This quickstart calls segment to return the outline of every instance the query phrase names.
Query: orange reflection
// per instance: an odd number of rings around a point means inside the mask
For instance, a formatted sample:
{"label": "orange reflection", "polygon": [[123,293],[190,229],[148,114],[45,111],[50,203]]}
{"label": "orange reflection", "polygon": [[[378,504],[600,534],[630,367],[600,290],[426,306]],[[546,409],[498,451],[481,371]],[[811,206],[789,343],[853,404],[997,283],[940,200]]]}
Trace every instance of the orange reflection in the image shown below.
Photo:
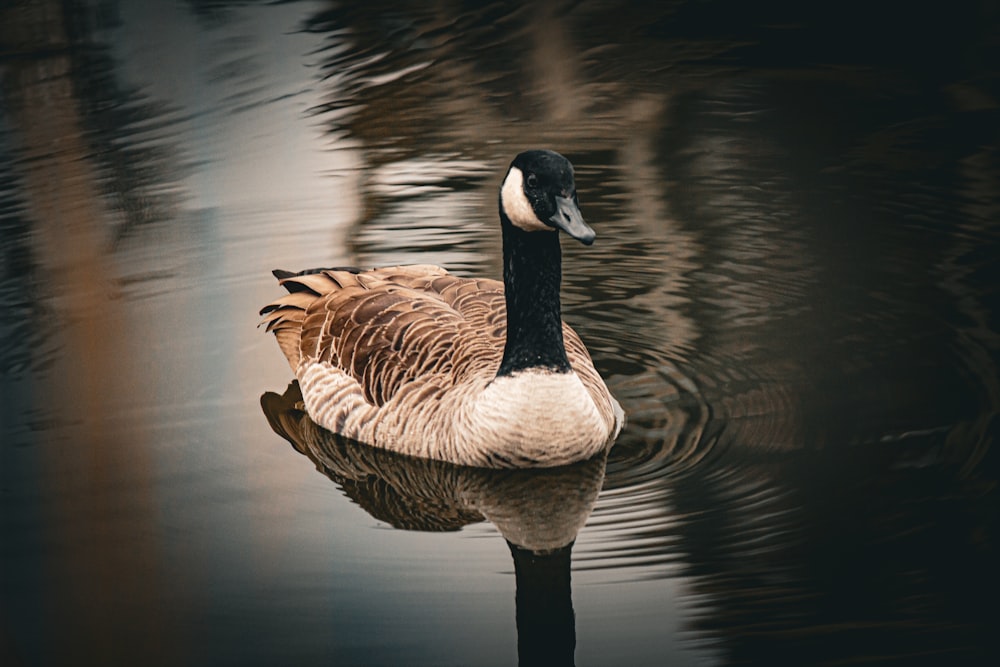
{"label": "orange reflection", "polygon": [[[117,360],[126,334],[121,302],[115,299],[115,274],[98,174],[83,130],[73,76],[75,64],[64,13],[69,4],[49,0],[0,12],[0,42],[7,52],[24,56],[9,59],[3,77],[8,119],[21,143],[16,148],[21,190],[32,232],[32,249],[39,274],[24,282],[40,291],[34,298],[50,300],[56,315],[51,320],[33,322],[35,328],[53,330],[60,350],[39,384],[39,394],[56,424],[46,431],[56,436],[39,444],[43,462],[37,483],[49,552],[40,569],[45,582],[41,621],[54,638],[45,653],[84,654],[99,664],[127,664],[154,649],[160,659],[173,664],[160,602],[164,593],[160,551],[150,529],[156,523],[149,451],[137,438],[117,442],[108,398],[130,391],[141,380]],[[131,489],[123,503],[121,486]]]}

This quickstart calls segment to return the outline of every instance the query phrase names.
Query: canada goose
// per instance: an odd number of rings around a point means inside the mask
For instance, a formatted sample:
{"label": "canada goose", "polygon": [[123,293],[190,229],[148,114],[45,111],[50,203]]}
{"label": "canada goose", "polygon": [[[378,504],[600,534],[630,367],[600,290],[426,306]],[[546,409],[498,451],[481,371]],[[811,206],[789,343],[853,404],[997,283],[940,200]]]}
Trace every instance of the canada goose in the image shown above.
{"label": "canada goose", "polygon": [[272,331],[298,379],[307,412],[322,427],[361,442],[410,455],[481,467],[557,466],[591,458],[617,437],[625,414],[604,383],[578,335],[560,319],[561,254],[557,229],[590,246],[596,236],[578,209],[572,164],[553,151],[533,150],[519,154],[510,165],[500,189],[499,206],[503,245],[503,281],[459,277],[431,264],[362,270],[318,269],[295,273],[277,270],[273,273],[290,293],[262,309],[267,330]]}

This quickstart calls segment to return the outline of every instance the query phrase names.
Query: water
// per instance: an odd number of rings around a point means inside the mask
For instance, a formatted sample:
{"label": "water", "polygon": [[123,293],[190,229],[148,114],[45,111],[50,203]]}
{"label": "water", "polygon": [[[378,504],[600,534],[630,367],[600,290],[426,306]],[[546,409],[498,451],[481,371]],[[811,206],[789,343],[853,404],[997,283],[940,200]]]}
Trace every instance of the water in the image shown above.
{"label": "water", "polygon": [[[992,664],[996,656],[998,335],[998,16],[990,3],[952,3],[947,11],[850,3],[811,8],[781,2],[547,3],[507,5],[395,3],[39,2],[0,5],[0,219],[3,255],[0,640],[2,664],[53,664],[620,665],[788,663]],[[255,328],[258,309],[279,294],[269,269],[413,262],[441,264],[462,275],[500,275],[495,188],[515,152],[540,145],[566,153],[577,167],[581,208],[599,236],[591,249],[565,243],[564,314],[582,336],[631,420],[607,460],[551,472],[490,473],[407,460],[335,440],[293,409],[288,369],[272,338]]]}

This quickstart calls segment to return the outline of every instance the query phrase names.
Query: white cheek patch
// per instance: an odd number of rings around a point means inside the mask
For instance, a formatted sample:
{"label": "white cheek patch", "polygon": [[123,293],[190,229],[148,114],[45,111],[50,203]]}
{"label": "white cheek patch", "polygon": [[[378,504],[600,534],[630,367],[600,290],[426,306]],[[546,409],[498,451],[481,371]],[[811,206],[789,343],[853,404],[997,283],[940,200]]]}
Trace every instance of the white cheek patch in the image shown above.
{"label": "white cheek patch", "polygon": [[553,227],[547,225],[538,219],[530,203],[524,193],[523,180],[523,174],[519,168],[511,167],[505,179],[501,189],[501,201],[503,209],[507,216],[514,225],[525,231],[556,231]]}

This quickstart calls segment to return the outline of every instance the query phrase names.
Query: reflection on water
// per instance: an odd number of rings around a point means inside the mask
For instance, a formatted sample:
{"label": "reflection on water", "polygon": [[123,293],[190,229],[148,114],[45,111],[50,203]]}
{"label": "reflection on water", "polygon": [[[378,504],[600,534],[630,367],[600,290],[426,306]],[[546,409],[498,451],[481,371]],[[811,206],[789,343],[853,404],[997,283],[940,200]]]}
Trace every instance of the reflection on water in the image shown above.
{"label": "reflection on water", "polygon": [[262,398],[262,406],[272,429],[313,461],[318,469],[340,485],[350,497],[372,515],[398,528],[429,531],[456,530],[469,523],[487,520],[494,524],[507,541],[517,548],[543,555],[570,546],[587,520],[603,481],[605,462],[599,459],[552,470],[518,470],[502,472],[458,466],[404,456],[356,443],[335,435],[316,425],[304,412],[298,385],[295,381],[282,395],[267,392]]}
{"label": "reflection on water", "polygon": [[470,523],[489,520],[507,541],[513,557],[516,577],[516,607],[519,665],[573,665],[575,631],[570,582],[570,556],[574,539],[589,517],[604,478],[605,460],[601,457],[563,468],[503,471],[461,467],[436,461],[417,459],[351,442],[320,428],[304,413],[298,384],[294,381],[282,395],[267,392],[260,401],[272,429],[313,461],[317,468],[342,488],[345,494],[374,517],[399,529],[435,531],[457,530]]}
{"label": "reflection on water", "polygon": [[[987,3],[958,2],[947,13],[891,2],[879,13],[856,1],[821,7],[782,2],[536,3],[103,2],[38,0],[0,5],[0,272],[2,398],[0,659],[4,664],[135,663],[531,664],[841,663],[851,661],[992,664],[997,573],[998,276],[1000,191],[997,15]],[[563,308],[630,417],[608,460],[557,473],[493,474],[395,458],[329,437],[274,393],[263,402],[270,424],[337,484],[315,474],[264,425],[257,398],[290,378],[273,341],[256,330],[254,312],[276,295],[269,269],[427,262],[467,275],[500,275],[495,189],[512,155],[535,145],[559,150],[575,163],[582,210],[599,235],[593,248],[566,247]]]}

